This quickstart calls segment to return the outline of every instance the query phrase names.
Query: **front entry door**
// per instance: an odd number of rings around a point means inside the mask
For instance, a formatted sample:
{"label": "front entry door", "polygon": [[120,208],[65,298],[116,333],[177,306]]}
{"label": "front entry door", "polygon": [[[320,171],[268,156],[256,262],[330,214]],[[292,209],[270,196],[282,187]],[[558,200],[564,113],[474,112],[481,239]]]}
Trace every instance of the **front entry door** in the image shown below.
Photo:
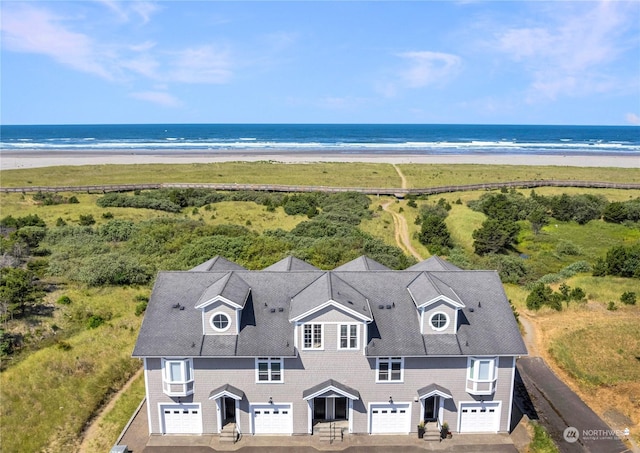
{"label": "front entry door", "polygon": [[424,404],[424,421],[431,421],[436,420],[437,416],[437,408],[436,410],[437,396],[432,396],[425,399]]}
{"label": "front entry door", "polygon": [[326,409],[326,398],[314,398],[314,413],[313,418],[316,420],[326,420],[327,416]]}
{"label": "front entry door", "polygon": [[340,398],[334,398],[335,403],[334,412],[334,420],[347,420],[348,416],[347,415],[347,399],[345,396]]}
{"label": "front entry door", "polygon": [[224,396],[223,401],[224,414],[223,417],[224,421],[223,425],[231,422],[235,422],[235,401],[233,398],[225,397]]}

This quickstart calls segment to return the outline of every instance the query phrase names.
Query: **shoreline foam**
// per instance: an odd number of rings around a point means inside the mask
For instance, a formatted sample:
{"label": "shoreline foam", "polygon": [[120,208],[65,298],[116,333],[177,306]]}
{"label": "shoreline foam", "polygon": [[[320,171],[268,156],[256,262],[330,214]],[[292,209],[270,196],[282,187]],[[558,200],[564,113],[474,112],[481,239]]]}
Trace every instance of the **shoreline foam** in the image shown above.
{"label": "shoreline foam", "polygon": [[57,151],[27,150],[14,151],[0,149],[0,170],[5,170],[59,166],[149,164],[173,164],[269,161],[283,163],[347,162],[403,164],[466,164],[591,167],[640,168],[640,158],[636,155],[610,155],[600,154],[594,155],[530,154],[418,154],[393,152],[387,153],[371,153],[363,152],[343,153],[319,152],[315,151],[295,152],[284,150],[264,150],[248,149],[228,151],[204,152],[180,149],[144,150],[146,151],[104,150],[97,151],[90,149],[74,151],[62,150]]}

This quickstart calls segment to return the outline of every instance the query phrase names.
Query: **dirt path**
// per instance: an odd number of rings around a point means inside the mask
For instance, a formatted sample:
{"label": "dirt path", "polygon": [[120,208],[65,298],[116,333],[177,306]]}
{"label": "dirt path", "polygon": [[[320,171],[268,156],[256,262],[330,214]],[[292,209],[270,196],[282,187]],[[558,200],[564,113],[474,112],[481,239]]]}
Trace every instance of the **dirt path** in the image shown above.
{"label": "dirt path", "polygon": [[382,205],[383,210],[391,214],[394,224],[394,234],[397,245],[402,249],[404,253],[414,256],[417,260],[421,261],[424,259],[415,249],[411,244],[407,221],[401,214],[397,213],[390,209],[390,205],[394,202],[390,201]]}
{"label": "dirt path", "polygon": [[396,164],[392,164],[393,167],[401,179],[401,188],[406,189],[407,187],[407,182],[405,177],[399,168]]}
{"label": "dirt path", "polygon": [[539,356],[538,352],[537,339],[536,329],[532,321],[525,315],[521,313],[519,317],[520,323],[522,324],[524,332],[523,333],[523,339],[527,348],[530,357],[535,357]]}
{"label": "dirt path", "polygon": [[132,384],[143,372],[143,368],[140,368],[119,391],[112,395],[111,399],[109,401],[100,411],[83,433],[82,441],[78,451],[81,453],[89,452],[89,443],[94,437],[96,432],[99,428],[101,422],[105,415],[112,409],[122,393],[128,390]]}

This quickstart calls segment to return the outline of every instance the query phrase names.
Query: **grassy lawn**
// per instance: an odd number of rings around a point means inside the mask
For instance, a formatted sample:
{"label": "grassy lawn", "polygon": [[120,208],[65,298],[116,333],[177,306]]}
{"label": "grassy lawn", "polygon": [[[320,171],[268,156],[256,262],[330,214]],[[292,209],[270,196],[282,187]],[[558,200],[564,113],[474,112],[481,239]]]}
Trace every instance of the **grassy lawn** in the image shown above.
{"label": "grassy lawn", "polygon": [[606,168],[595,169],[591,168],[548,166],[475,165],[471,164],[443,165],[412,165],[398,165],[405,176],[408,188],[418,188],[491,182],[545,180],[574,180],[620,182],[636,183],[640,182],[640,170],[636,169]]}
{"label": "grassy lawn", "polygon": [[145,395],[145,385],[144,374],[141,374],[138,378],[134,380],[130,388],[119,397],[112,409],[105,414],[102,420],[98,425],[95,434],[89,441],[87,448],[87,453],[100,453],[109,451]]}
{"label": "grassy lawn", "polygon": [[83,185],[92,184],[122,184],[175,182],[190,183],[194,182],[211,183],[240,183],[332,186],[345,187],[401,187],[401,181],[391,164],[357,163],[330,163],[296,164],[270,163],[266,162],[232,162],[201,164],[147,164],[125,165],[69,166],[28,169],[5,170],[0,172],[0,178],[3,187]]}
{"label": "grassy lawn", "polygon": [[[85,329],[61,341],[32,353],[0,374],[0,392],[3,410],[2,419],[2,451],[18,452],[51,451],[73,451],[79,435],[90,417],[111,394],[124,384],[140,365],[140,361],[130,358],[142,317],[134,316],[134,297],[141,293],[149,293],[148,288],[114,288],[70,289],[64,292],[72,298],[72,304],[61,309],[58,315],[60,319],[77,316],[77,312],[111,313],[111,319],[95,329]],[[60,322],[61,335],[65,330],[65,324]]]}

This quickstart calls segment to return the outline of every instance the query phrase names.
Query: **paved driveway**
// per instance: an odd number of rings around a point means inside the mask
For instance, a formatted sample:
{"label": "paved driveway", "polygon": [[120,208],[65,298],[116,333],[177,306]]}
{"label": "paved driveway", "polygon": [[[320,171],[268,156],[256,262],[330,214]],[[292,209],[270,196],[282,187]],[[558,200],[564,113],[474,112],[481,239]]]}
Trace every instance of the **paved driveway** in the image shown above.
{"label": "paved driveway", "polygon": [[[611,428],[596,414],[564,383],[549,369],[544,360],[538,357],[525,357],[518,360],[517,367],[531,399],[540,422],[547,430],[561,452],[566,453],[590,452],[595,453],[617,453],[630,451],[620,439],[611,433]],[[563,434],[567,427],[577,428],[578,438],[576,442],[571,443],[566,441]]]}

